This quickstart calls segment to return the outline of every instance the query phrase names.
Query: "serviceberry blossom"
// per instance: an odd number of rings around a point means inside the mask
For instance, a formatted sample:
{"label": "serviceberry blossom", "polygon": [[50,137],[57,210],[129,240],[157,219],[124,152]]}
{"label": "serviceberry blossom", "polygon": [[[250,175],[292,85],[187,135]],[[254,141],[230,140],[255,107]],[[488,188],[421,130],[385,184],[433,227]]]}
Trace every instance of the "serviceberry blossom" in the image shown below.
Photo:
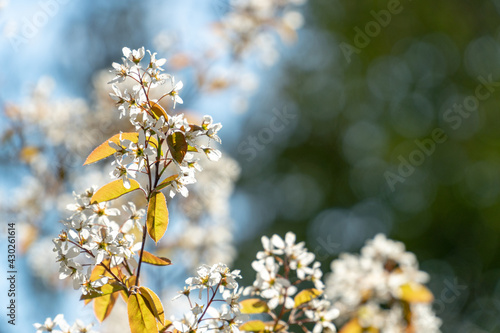
{"label": "serviceberry blossom", "polygon": [[328,275],[326,285],[326,293],[334,303],[335,307],[339,309],[339,322],[359,325],[359,329],[374,330],[384,333],[406,331],[411,331],[417,333],[438,333],[441,322],[434,314],[431,307],[432,295],[423,285],[429,278],[428,274],[418,269],[418,263],[414,254],[406,251],[403,243],[387,239],[384,235],[378,234],[373,240],[369,240],[361,250],[361,255],[341,254],[339,259],[335,260],[331,263],[332,273]]}
{"label": "serviceberry blossom", "polygon": [[[190,311],[184,314],[182,319],[173,319],[172,326],[177,330],[184,333],[193,332],[240,332],[238,327],[248,319],[246,315],[241,314],[238,301],[241,295],[236,279],[241,278],[240,273],[237,269],[232,271],[225,265],[220,263],[211,266],[203,265],[198,268],[196,276],[188,278],[185,282],[189,285],[183,289],[174,299],[185,296],[191,305]],[[190,299],[191,291],[199,288],[199,299],[201,300],[203,294],[207,295],[206,304],[201,305]],[[215,308],[215,304],[221,304],[219,309]]]}
{"label": "serviceberry blossom", "polygon": [[[92,329],[93,324],[85,325],[81,320],[77,319],[73,325],[69,325],[65,320],[63,314],[59,314],[52,320],[51,318],[47,318],[43,324],[36,323],[32,325],[36,328],[36,333],[48,332],[57,333],[99,333]],[[55,329],[58,327],[60,329]]]}
{"label": "serviceberry blossom", "polygon": [[[172,198],[177,192],[184,196],[188,195],[187,185],[196,183],[196,173],[202,170],[198,163],[198,155],[205,154],[210,161],[219,161],[222,152],[210,145],[210,142],[221,143],[218,133],[223,126],[219,123],[213,123],[211,116],[204,116],[200,125],[189,123],[184,114],[171,114],[159,104],[164,97],[169,97],[173,102],[172,109],[183,102],[179,93],[183,86],[182,81],[175,81],[174,77],[163,72],[162,66],[166,63],[166,59],[156,59],[156,54],[142,48],[135,50],[123,48],[123,64],[113,63],[115,78],[111,80],[113,92],[109,95],[117,104],[120,114],[120,118],[127,117],[138,133],[138,137],[130,135],[126,137],[121,133],[118,140],[109,140],[109,146],[115,150],[113,164],[115,168],[110,174],[112,178],[122,179],[126,189],[130,188],[131,179],[138,180],[145,189],[152,185],[141,180],[141,175],[156,175],[155,185],[165,180],[170,188],[169,194]],[[163,85],[168,80],[172,88],[163,90],[159,99],[151,99],[152,90],[161,90]],[[149,63],[145,66],[141,65],[146,53],[150,56]],[[123,92],[119,86],[124,83],[132,83]]]}
{"label": "serviceberry blossom", "polygon": [[93,267],[102,264],[105,259],[110,261],[108,269],[126,262],[127,267],[134,267],[137,263],[134,256],[141,247],[141,242],[136,240],[135,236],[131,231],[144,214],[144,210],[136,210],[133,202],[124,207],[124,211],[128,213],[126,222],[121,226],[113,219],[120,216],[121,211],[116,208],[111,208],[108,203],[90,204],[90,200],[84,200],[95,190],[91,188],[81,194],[75,194],[77,205],[67,205],[74,211],[75,207],[79,214],[74,214],[62,223],[65,228],[58,237],[53,240],[54,246],[54,252],[58,252],[56,260],[60,263],[59,278],[64,279],[71,277],[74,289],[81,289],[83,295],[104,285],[108,280],[98,279],[90,282],[90,277]]}
{"label": "serviceberry blossom", "polygon": [[[315,261],[315,255],[307,250],[303,242],[297,243],[295,234],[288,232],[283,240],[278,234],[271,237],[263,236],[261,240],[264,251],[257,252],[257,259],[252,263],[252,267],[257,273],[253,285],[245,288],[242,294],[248,296],[257,296],[265,302],[267,310],[261,312],[269,314],[274,323],[261,322],[271,332],[281,331],[280,327],[286,331],[292,326],[297,326],[306,332],[310,332],[307,327],[307,323],[315,323],[312,332],[336,331],[333,321],[338,317],[339,312],[323,294],[324,285],[321,281],[322,274],[319,262]],[[307,285],[316,287],[303,289]],[[284,314],[289,314],[285,322]],[[251,298],[249,301],[256,304]],[[245,307],[242,311],[248,311]]]}

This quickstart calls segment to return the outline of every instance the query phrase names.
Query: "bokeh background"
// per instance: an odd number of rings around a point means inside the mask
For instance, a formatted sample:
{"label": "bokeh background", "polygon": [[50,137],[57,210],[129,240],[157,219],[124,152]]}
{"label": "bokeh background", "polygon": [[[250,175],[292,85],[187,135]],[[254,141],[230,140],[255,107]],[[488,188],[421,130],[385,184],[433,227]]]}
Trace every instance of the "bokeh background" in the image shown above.
{"label": "bokeh background", "polygon": [[[230,2],[221,0],[194,1],[113,1],[103,2],[22,0],[1,3],[0,16],[0,60],[3,65],[0,77],[1,190],[2,224],[15,220],[23,250],[19,255],[18,331],[29,332],[32,324],[64,312],[69,321],[77,317],[92,321],[92,312],[77,301],[78,295],[47,276],[43,259],[50,256],[50,239],[57,235],[66,193],[87,188],[90,180],[102,179],[82,172],[81,161],[99,140],[75,131],[79,128],[93,128],[87,122],[118,118],[107,98],[106,71],[121,55],[121,47],[146,47],[169,59],[168,71],[184,82],[182,111],[199,115],[210,114],[224,125],[221,135],[224,152],[240,165],[228,167],[231,180],[239,180],[227,189],[229,215],[232,225],[230,260],[247,277],[243,283],[251,283],[254,274],[249,265],[260,245],[260,236],[294,231],[322,261],[325,272],[340,252],[357,252],[366,240],[381,232],[406,244],[408,250],[417,254],[422,269],[430,273],[437,315],[443,319],[443,332],[500,332],[500,112],[500,31],[500,0],[384,1],[313,0],[303,4],[292,2],[293,12],[284,19],[289,28],[269,28],[249,50],[241,51],[212,30],[235,9]],[[161,286],[183,279],[184,273],[167,272],[150,279]],[[50,14],[47,22],[30,31],[29,24],[42,11]],[[62,118],[71,126],[72,138],[55,130]],[[48,173],[54,176],[53,181],[35,182]],[[429,143],[436,130],[441,132],[440,140]],[[10,330],[2,318],[0,332]],[[111,136],[114,124],[101,131]],[[94,167],[94,174],[101,172],[102,164]],[[2,300],[6,284],[1,280]],[[193,259],[179,256],[180,262]],[[105,109],[107,116],[96,116]]]}

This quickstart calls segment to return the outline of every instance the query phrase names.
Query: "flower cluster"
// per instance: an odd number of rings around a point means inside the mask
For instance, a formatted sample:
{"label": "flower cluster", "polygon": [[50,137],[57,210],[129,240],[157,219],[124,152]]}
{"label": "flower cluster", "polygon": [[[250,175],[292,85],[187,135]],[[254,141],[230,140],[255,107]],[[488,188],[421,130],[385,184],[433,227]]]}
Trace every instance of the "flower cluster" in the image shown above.
{"label": "flower cluster", "polygon": [[[73,212],[71,217],[62,222],[65,228],[53,242],[55,246],[53,251],[57,252],[57,260],[60,266],[59,271],[59,279],[71,278],[75,289],[81,288],[83,295],[94,291],[108,282],[109,277],[101,277],[92,281],[90,279],[93,268],[97,265],[101,265],[108,270],[122,264],[129,269],[137,267],[137,262],[134,256],[141,247],[141,242],[136,240],[132,231],[136,226],[140,226],[140,220],[145,213],[143,209],[137,210],[134,204],[130,202],[122,207],[127,220],[121,225],[117,221],[110,219],[122,214],[118,208],[110,208],[107,203],[90,204],[90,200],[96,188],[90,188],[81,194],[75,194],[76,204],[68,205],[68,209]],[[109,262],[106,266],[104,261]]]}
{"label": "flower cluster", "polygon": [[437,333],[441,324],[440,320],[434,316],[431,306],[433,297],[430,291],[422,285],[429,280],[428,274],[418,269],[418,263],[414,254],[406,251],[403,243],[390,240],[380,233],[372,240],[368,241],[366,245],[361,251],[361,255],[343,254],[331,263],[332,273],[327,277],[326,293],[334,302],[335,307],[340,311],[339,321],[350,327],[356,327],[365,330],[384,333],[409,331],[417,333]]}
{"label": "flower cluster", "polygon": [[[290,325],[297,325],[308,333],[307,323],[315,323],[312,332],[321,332],[325,330],[336,331],[333,321],[338,315],[338,310],[332,307],[330,301],[322,295],[324,290],[324,285],[321,279],[323,274],[319,262],[315,261],[315,255],[307,250],[304,242],[296,243],[296,235],[289,231],[283,239],[276,234],[270,238],[262,236],[262,243],[264,250],[257,253],[257,260],[253,262],[252,266],[257,273],[256,279],[252,286],[245,288],[243,294],[246,295],[259,296],[261,300],[257,299],[246,300],[244,304],[253,308],[263,300],[265,305],[260,305],[261,313],[266,313],[272,318],[272,322],[262,322],[263,327],[274,332],[280,331],[287,332]],[[308,284],[315,287],[298,292],[300,287]],[[289,313],[288,318],[285,322],[284,316]],[[256,313],[251,309],[249,313]]]}
{"label": "flower cluster", "polygon": [[[212,266],[204,265],[198,268],[196,276],[188,278],[185,283],[189,285],[183,289],[175,299],[184,296],[188,299],[191,309],[181,320],[173,320],[171,324],[176,330],[183,333],[194,332],[239,332],[239,326],[246,320],[247,316],[241,314],[238,301],[241,293],[238,289],[238,284],[235,279],[241,278],[239,270],[231,271],[225,264],[216,264]],[[201,300],[206,291],[206,304],[201,305],[191,299],[191,294],[193,290],[199,290],[198,299]],[[223,302],[219,310],[213,306],[216,301]]]}
{"label": "flower cluster", "polygon": [[[115,169],[111,174],[112,178],[122,178],[126,188],[130,188],[130,178],[136,178],[138,173],[145,173],[156,167],[156,182],[172,162],[177,168],[168,176],[171,198],[177,193],[187,196],[188,192],[186,185],[196,182],[195,171],[202,171],[195,153],[199,152],[205,154],[209,160],[217,161],[221,156],[221,151],[209,146],[211,141],[222,142],[217,135],[222,126],[220,123],[214,123],[211,116],[204,116],[200,125],[189,124],[184,114],[169,115],[160,103],[163,98],[168,97],[173,101],[173,107],[184,102],[179,95],[179,91],[183,86],[182,82],[175,83],[174,77],[164,73],[162,66],[166,63],[166,59],[156,59],[156,53],[147,52],[150,56],[149,63],[145,66],[142,62],[146,53],[143,47],[134,51],[123,47],[123,63],[113,63],[115,77],[111,81],[114,93],[110,94],[120,110],[120,117],[127,117],[138,132],[138,136],[128,137],[121,135],[116,143],[112,140],[108,143],[115,151]],[[159,99],[151,99],[151,90],[163,85],[169,86]],[[122,91],[117,84],[128,80],[134,83],[130,91],[126,89]],[[156,184],[148,184],[150,189]]]}
{"label": "flower cluster", "polygon": [[57,333],[98,333],[92,329],[93,324],[85,325],[81,320],[77,319],[73,325],[69,325],[65,320],[63,315],[59,313],[54,319],[48,318],[45,320],[44,324],[36,323],[33,325],[36,329],[36,333],[48,332]]}
{"label": "flower cluster", "polygon": [[[303,331],[312,333],[333,332],[340,326],[342,332],[358,332],[365,331],[385,333],[401,332],[438,333],[441,322],[434,314],[431,308],[432,294],[422,284],[428,280],[428,275],[419,270],[415,255],[406,251],[402,243],[386,239],[384,235],[378,235],[363,248],[360,256],[345,254],[332,262],[332,273],[327,277],[326,287],[322,280],[323,273],[314,255],[305,248],[304,242],[297,243],[295,234],[288,232],[284,239],[276,235],[262,238],[263,251],[259,251],[252,266],[257,273],[253,285],[240,289],[237,279],[241,278],[239,270],[230,270],[225,264],[203,265],[197,269],[195,276],[186,279],[186,286],[172,301],[185,296],[191,309],[180,318],[163,319],[163,308],[159,299],[149,304],[155,308],[149,316],[159,316],[163,332],[289,332],[298,327]],[[34,324],[39,332],[53,330],[58,323],[64,332],[75,332],[59,316],[53,321],[48,319],[44,325]],[[143,287],[134,287],[128,298],[140,291],[144,300],[152,299],[152,291]],[[134,217],[141,215],[132,208],[128,208]],[[259,319],[251,320],[250,315],[258,315]],[[86,208],[74,215],[83,215]],[[75,324],[76,330],[84,326]],[[262,320],[264,315],[269,320]]]}
{"label": "flower cluster", "polygon": [[231,3],[231,11],[221,20],[220,29],[223,35],[230,43],[234,54],[238,57],[245,53],[249,49],[259,49],[262,61],[269,66],[274,63],[278,57],[278,53],[274,46],[274,39],[272,35],[269,31],[275,30],[285,39],[293,39],[295,36],[295,31],[301,27],[303,23],[303,17],[294,7],[305,4],[307,0],[232,0]]}

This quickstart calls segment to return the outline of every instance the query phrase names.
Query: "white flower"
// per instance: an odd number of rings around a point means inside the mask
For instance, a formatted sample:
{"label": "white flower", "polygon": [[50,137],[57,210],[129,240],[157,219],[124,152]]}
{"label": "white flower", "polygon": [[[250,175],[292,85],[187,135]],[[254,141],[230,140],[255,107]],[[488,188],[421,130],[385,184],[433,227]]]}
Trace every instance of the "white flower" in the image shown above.
{"label": "white flower", "polygon": [[122,50],[123,54],[126,58],[132,62],[137,65],[140,63],[143,58],[145,54],[145,50],[143,46],[139,49],[135,50],[131,50],[127,47],[124,47]]}
{"label": "white flower", "polygon": [[85,325],[81,320],[77,319],[73,325],[71,327],[71,333],[97,333],[97,331],[91,329],[93,325],[94,324]]}
{"label": "white flower", "polygon": [[206,131],[205,133],[208,137],[214,139],[216,142],[221,143],[221,140],[217,135],[218,132],[222,127],[221,123],[219,123],[213,124],[213,120],[211,116],[206,115],[203,117],[202,128]]}
{"label": "white flower", "polygon": [[264,251],[259,251],[257,254],[257,259],[264,259],[267,257],[275,255],[281,255],[285,252],[281,249],[284,248],[284,243],[282,239],[277,235],[273,235],[270,239],[266,236],[262,236],[261,240]]}
{"label": "white flower", "polygon": [[117,223],[112,223],[108,217],[112,216],[116,216],[120,215],[120,210],[116,208],[109,207],[109,202],[101,202],[96,204],[91,205],[91,207],[93,214],[89,217],[89,221],[93,223],[94,225],[98,224],[102,224],[103,226],[110,227],[115,227]]}
{"label": "white flower", "polygon": [[[297,288],[294,286],[287,286],[289,287],[284,287],[280,290],[274,289],[268,289],[261,293],[261,296],[268,299],[267,304],[270,309],[275,309],[278,305],[283,304],[287,309],[291,309],[294,307],[295,303],[294,299],[291,297],[297,292]],[[286,297],[284,296],[286,291]]]}
{"label": "white flower", "polygon": [[166,63],[166,59],[164,58],[160,59],[156,59],[156,54],[158,53],[151,53],[149,50],[147,51],[150,55],[150,61],[149,68],[150,68],[154,70],[162,70],[161,66],[162,66]]}
{"label": "white flower", "polygon": [[54,319],[48,318],[46,319],[44,324],[42,325],[36,322],[33,326],[37,329],[36,333],[47,332],[57,332],[59,331],[54,331],[55,326],[64,321],[63,315],[59,313]]}
{"label": "white flower", "polygon": [[[42,324],[36,323],[33,326],[37,329],[36,333],[46,332],[59,333],[97,333],[97,331],[92,330],[91,327],[93,326],[92,324],[85,326],[81,320],[77,319],[73,325],[71,326],[65,321],[62,314],[58,314],[53,321],[51,318],[47,318],[43,326]],[[58,325],[61,330],[57,330],[54,328]]]}
{"label": "white flower", "polygon": [[130,68],[129,68],[127,63],[125,62],[121,64],[114,62],[113,61],[112,66],[114,70],[115,71],[109,71],[115,74],[115,76],[109,83],[123,82],[129,75],[130,71]]}
{"label": "white flower", "polygon": [[312,333],[321,333],[326,329],[332,332],[336,332],[336,326],[331,322],[339,316],[339,310],[335,308],[332,308],[330,302],[326,300],[320,300],[314,299],[310,301],[312,310],[306,310],[305,313],[306,317],[310,318],[314,322],[316,323],[313,329]]}
{"label": "white flower", "polygon": [[312,253],[308,252],[301,252],[296,258],[291,260],[290,263],[290,267],[292,270],[296,270],[298,278],[301,279],[305,279],[307,274],[308,275],[309,275],[313,273],[313,272],[312,268],[308,267],[314,260],[316,256]]}
{"label": "white flower", "polygon": [[234,313],[240,313],[240,309],[239,300],[242,294],[243,289],[238,289],[238,287],[236,287],[236,288],[232,290],[226,289],[222,294],[223,299],[227,302],[228,305]]}
{"label": "white flower", "polygon": [[142,209],[137,210],[135,204],[131,202],[128,202],[128,205],[123,205],[122,207],[128,214],[129,212],[129,216],[127,220],[122,226],[120,230],[125,234],[129,232],[135,227],[139,228],[140,229],[142,225],[141,224],[140,219],[145,215],[145,211],[146,210]]}
{"label": "white flower", "polygon": [[190,295],[191,291],[191,287],[189,286],[184,286],[184,289],[180,291],[178,291],[178,295],[176,295],[173,299],[172,297],[172,301],[177,299],[184,295],[184,296],[188,297]]}
{"label": "white flower", "polygon": [[175,84],[174,76],[173,78],[172,76],[171,80],[173,88],[170,92],[169,94],[174,102],[174,106],[173,107],[175,110],[176,103],[183,104],[183,101],[181,97],[180,97],[178,93],[181,88],[182,90],[183,85],[182,81],[180,81]]}
{"label": "white flower", "polygon": [[197,318],[196,317],[192,312],[187,312],[189,313],[184,314],[184,318],[180,321],[173,321],[173,325],[175,329],[183,333],[189,333],[195,331],[196,331],[197,322]]}
{"label": "white flower", "polygon": [[135,178],[138,170],[136,164],[132,163],[125,165],[123,165],[120,161],[116,160],[112,162],[112,164],[116,164],[116,166],[114,170],[110,172],[110,176],[113,178],[121,179],[123,180],[123,184],[125,188],[129,189],[131,186],[129,178]]}
{"label": "white flower", "polygon": [[218,161],[221,157],[222,155],[220,151],[219,150],[208,147],[201,146],[200,148],[201,148],[206,155],[209,160],[214,161]]}
{"label": "white flower", "polygon": [[182,196],[187,197],[189,193],[187,187],[186,189],[186,185],[192,184],[196,182],[196,180],[193,174],[192,173],[188,173],[183,175],[176,179],[172,181],[170,185],[171,189],[169,193],[170,197],[174,197],[176,193],[180,193]]}
{"label": "white flower", "polygon": [[321,290],[323,290],[325,286],[322,280],[323,273],[320,267],[321,266],[320,262],[315,262],[312,268],[312,272],[310,276],[311,280],[314,284],[316,289]]}

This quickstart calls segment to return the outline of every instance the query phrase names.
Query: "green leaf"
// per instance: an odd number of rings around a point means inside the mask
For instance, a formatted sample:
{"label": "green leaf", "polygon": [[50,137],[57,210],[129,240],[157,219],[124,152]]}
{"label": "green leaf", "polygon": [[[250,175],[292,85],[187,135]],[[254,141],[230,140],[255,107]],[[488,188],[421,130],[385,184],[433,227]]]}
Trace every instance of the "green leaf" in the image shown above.
{"label": "green leaf", "polygon": [[[104,142],[92,151],[85,161],[84,165],[92,164],[100,160],[110,156],[114,154],[116,150],[110,146],[108,142],[111,141],[120,146],[120,134],[116,134]],[[128,132],[126,133],[121,133],[122,140],[129,140],[137,144],[139,134],[135,132]],[[122,147],[125,148],[127,147]]]}
{"label": "green leaf", "polygon": [[122,179],[118,179],[103,186],[95,192],[90,201],[93,204],[112,200],[117,198],[127,193],[131,192],[140,188],[139,184],[136,180],[130,179],[130,188],[128,189],[124,187]]}
{"label": "green leaf", "polygon": [[308,302],[322,294],[322,291],[313,288],[309,289],[306,289],[300,292],[296,295],[294,299],[295,303],[295,308],[296,308],[303,304]]}
{"label": "green leaf", "polygon": [[167,139],[167,143],[169,147],[171,154],[175,161],[180,164],[183,160],[188,150],[188,145],[185,136],[182,132],[174,132],[174,133],[168,136]]}
{"label": "green leaf", "polygon": [[266,327],[265,323],[263,321],[257,320],[253,320],[245,323],[240,326],[239,329],[243,331],[258,332],[264,331]]}
{"label": "green leaf", "polygon": [[128,299],[128,316],[131,333],[143,333],[158,332],[157,322],[153,313],[148,305],[148,301],[141,294],[137,293],[132,295]]}
{"label": "green leaf", "polygon": [[165,266],[170,265],[172,264],[170,259],[163,257],[158,257],[146,251],[144,251],[142,257],[142,261],[149,264],[159,266]]}
{"label": "green leaf", "polygon": [[244,300],[239,303],[241,307],[241,313],[246,314],[251,314],[264,313],[269,311],[269,309],[266,302],[262,300],[255,298],[251,298],[253,299],[248,299]]}
{"label": "green leaf", "polygon": [[168,210],[165,197],[162,192],[156,192],[152,194],[148,205],[147,220],[147,229],[148,233],[153,240],[157,243],[163,236],[168,226],[169,217],[168,216]]}

